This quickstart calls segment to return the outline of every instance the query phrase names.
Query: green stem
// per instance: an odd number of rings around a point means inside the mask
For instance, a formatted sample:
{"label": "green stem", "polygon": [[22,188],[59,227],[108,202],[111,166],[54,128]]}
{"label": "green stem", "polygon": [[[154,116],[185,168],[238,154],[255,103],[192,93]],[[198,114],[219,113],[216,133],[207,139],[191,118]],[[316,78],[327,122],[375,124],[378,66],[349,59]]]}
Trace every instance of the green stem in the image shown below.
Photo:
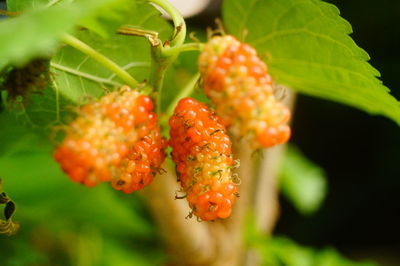
{"label": "green stem", "polygon": [[166,71],[168,67],[176,57],[170,58],[164,58],[162,55],[162,46],[161,44],[151,47],[152,62],[150,79],[149,82],[153,87],[155,93],[151,96],[156,103],[156,111],[158,116],[162,115],[161,114],[161,97],[164,79]]}
{"label": "green stem", "polygon": [[193,91],[200,77],[200,73],[196,73],[179,93],[172,101],[168,107],[165,113],[160,119],[160,123],[163,125],[167,125],[168,121],[168,120],[173,113],[175,108],[180,100],[185,97],[188,97]]}
{"label": "green stem", "polygon": [[167,0],[147,0],[159,6],[165,10],[171,17],[174,24],[174,34],[172,39],[170,43],[171,46],[178,46],[183,44],[185,40],[186,34],[186,26],[185,22],[183,18],[177,9],[170,4]]}
{"label": "green stem", "polygon": [[113,72],[118,76],[128,85],[133,88],[137,87],[138,83],[128,72],[124,70],[118,65],[107,57],[102,54],[98,52],[88,45],[71,35],[65,33],[62,37],[62,41],[71,46],[77,49],[91,57],[104,66]]}
{"label": "green stem", "polygon": [[[155,98],[157,113],[160,118],[161,112],[161,100],[163,84],[165,73],[170,64],[176,59],[180,52],[180,48],[183,44],[185,40],[186,36],[186,26],[185,22],[183,18],[177,9],[170,4],[167,0],[147,0],[157,5],[166,11],[171,17],[174,24],[174,34],[168,44],[168,48],[164,48],[161,42],[156,43],[152,43],[152,72],[150,78],[150,84],[152,84],[154,89],[156,93]],[[164,53],[167,49],[171,49],[176,47],[176,50],[171,50],[168,52]]]}
{"label": "green stem", "polygon": [[203,49],[204,48],[204,44],[202,43],[187,43],[179,46],[175,46],[170,48],[167,48],[163,49],[162,54],[162,55],[167,57],[172,56],[178,54],[182,52],[189,51],[198,51]]}

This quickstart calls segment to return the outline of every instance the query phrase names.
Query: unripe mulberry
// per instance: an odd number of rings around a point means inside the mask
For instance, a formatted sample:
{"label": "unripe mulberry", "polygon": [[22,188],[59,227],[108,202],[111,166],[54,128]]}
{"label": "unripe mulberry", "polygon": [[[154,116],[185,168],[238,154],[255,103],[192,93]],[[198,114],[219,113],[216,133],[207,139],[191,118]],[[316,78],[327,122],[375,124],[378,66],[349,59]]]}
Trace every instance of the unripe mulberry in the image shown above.
{"label": "unripe mulberry", "polygon": [[100,182],[110,182],[114,188],[128,193],[142,188],[150,183],[160,167],[165,157],[164,149],[168,143],[161,135],[156,116],[152,111],[153,107],[151,99],[147,96],[142,95],[126,86],[119,90],[102,97],[99,101],[83,106],[79,112],[78,117],[65,128],[65,137],[61,144],[56,150],[54,156],[63,169],[73,181],[82,183],[90,188]]}
{"label": "unripe mulberry", "polygon": [[194,215],[205,221],[214,220],[217,218],[226,218],[230,216],[237,192],[237,186],[233,183],[232,176],[232,167],[233,161],[231,153],[231,142],[226,132],[225,128],[218,120],[218,119],[208,107],[191,98],[184,98],[178,104],[173,115],[169,121],[171,137],[169,143],[172,148],[172,158],[175,163],[178,177]]}
{"label": "unripe mulberry", "polygon": [[218,36],[214,37],[207,43],[198,60],[199,69],[203,78],[203,84],[206,95],[210,98],[215,105],[216,112],[221,118],[222,123],[228,128],[234,136],[238,137],[251,136],[254,148],[267,147],[286,142],[290,136],[290,129],[287,123],[290,117],[290,111],[281,103],[275,98],[272,84],[272,80],[267,70],[267,66],[257,55],[255,49],[245,43],[241,43],[232,36],[227,35],[222,37]]}

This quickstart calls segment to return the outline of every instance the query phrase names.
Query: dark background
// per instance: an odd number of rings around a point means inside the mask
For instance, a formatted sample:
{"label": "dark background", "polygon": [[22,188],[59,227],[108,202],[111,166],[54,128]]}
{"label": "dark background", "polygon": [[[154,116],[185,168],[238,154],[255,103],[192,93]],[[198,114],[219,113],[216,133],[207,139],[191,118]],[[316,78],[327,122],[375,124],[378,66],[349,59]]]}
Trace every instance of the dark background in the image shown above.
{"label": "dark background", "polygon": [[[400,265],[400,127],[385,117],[372,116],[356,109],[328,101],[300,95],[297,101],[293,122],[293,135],[291,142],[297,145],[307,157],[325,169],[329,180],[329,192],[323,207],[315,214],[309,217],[302,216],[282,197],[281,216],[275,232],[279,235],[286,235],[302,244],[317,247],[334,246],[346,255],[353,258],[371,258],[385,265]],[[400,100],[400,1],[396,0],[367,1],[363,0],[331,0],[327,2],[337,5],[343,17],[351,23],[354,32],[351,36],[357,44],[368,52],[371,58],[370,63],[381,72],[381,78],[384,84],[391,89],[394,96]],[[213,7],[201,16],[190,19],[188,23],[193,23],[199,26],[206,24],[213,26],[214,16],[218,16],[217,3],[213,3]]]}

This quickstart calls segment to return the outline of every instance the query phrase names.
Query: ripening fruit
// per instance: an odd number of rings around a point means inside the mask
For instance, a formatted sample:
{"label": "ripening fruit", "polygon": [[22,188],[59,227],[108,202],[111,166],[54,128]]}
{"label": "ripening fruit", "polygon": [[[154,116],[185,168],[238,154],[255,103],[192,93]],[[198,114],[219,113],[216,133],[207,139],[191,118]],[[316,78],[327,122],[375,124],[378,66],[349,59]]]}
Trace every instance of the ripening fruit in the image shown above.
{"label": "ripening fruit", "polygon": [[119,90],[102,97],[99,101],[83,106],[75,120],[65,128],[65,139],[56,150],[54,156],[64,170],[74,182],[79,182],[90,187],[100,182],[110,182],[115,189],[128,193],[135,191],[151,183],[165,158],[166,141],[161,135],[156,116],[152,111],[153,103],[149,97],[142,95],[126,86]]}
{"label": "ripening fruit", "polygon": [[173,115],[169,120],[170,130],[170,139],[169,143],[172,148],[172,158],[175,163],[178,177],[194,215],[205,221],[214,220],[218,218],[226,218],[230,216],[237,192],[237,187],[232,181],[232,165],[233,161],[231,153],[231,142],[223,125],[219,123],[218,118],[214,114],[206,105],[202,104],[191,98],[184,98],[178,104]]}
{"label": "ripening fruit", "polygon": [[270,75],[268,74],[267,67],[263,61],[257,56],[255,49],[245,43],[241,43],[232,36],[228,35],[224,36],[215,36],[207,43],[198,60],[198,66],[203,78],[203,84],[206,95],[215,103],[216,112],[221,118],[222,123],[227,127],[234,136],[238,137],[251,136],[254,148],[267,147],[286,142],[290,136],[290,129],[287,123],[290,117],[290,111],[281,103],[275,98]]}

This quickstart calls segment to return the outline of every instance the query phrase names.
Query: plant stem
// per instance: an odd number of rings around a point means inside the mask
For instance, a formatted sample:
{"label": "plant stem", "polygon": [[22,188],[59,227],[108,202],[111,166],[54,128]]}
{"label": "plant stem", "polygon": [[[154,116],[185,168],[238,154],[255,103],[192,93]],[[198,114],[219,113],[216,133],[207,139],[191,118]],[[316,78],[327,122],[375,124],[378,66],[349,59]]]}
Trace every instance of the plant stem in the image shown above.
{"label": "plant stem", "polygon": [[204,45],[203,43],[187,43],[179,46],[175,46],[170,48],[164,48],[162,52],[163,56],[167,56],[166,57],[175,55],[185,51],[198,51],[203,49]]}
{"label": "plant stem", "polygon": [[174,24],[174,34],[172,39],[170,43],[171,46],[178,46],[183,44],[185,40],[186,34],[186,26],[185,22],[183,18],[177,9],[170,4],[167,0],[149,0],[149,2],[151,2],[159,6],[165,10],[171,17]]}
{"label": "plant stem", "polygon": [[149,39],[152,45],[152,72],[150,78],[150,83],[153,87],[156,93],[155,98],[157,113],[160,118],[161,112],[161,100],[163,83],[166,71],[170,64],[176,59],[180,52],[180,47],[184,43],[186,35],[186,25],[184,20],[179,11],[174,8],[167,0],[148,0],[148,1],[157,5],[166,11],[171,17],[174,24],[174,34],[169,43],[165,46],[176,47],[178,48],[170,52],[164,53],[165,48],[161,42],[154,43]]}
{"label": "plant stem", "polygon": [[164,58],[162,55],[162,46],[163,45],[159,44],[151,47],[151,72],[149,82],[152,86],[154,90],[152,97],[156,104],[156,112],[159,117],[161,114],[161,99],[163,84],[165,73],[168,67],[172,62],[176,58]]}
{"label": "plant stem", "polygon": [[163,125],[167,125],[169,117],[173,114],[175,108],[178,103],[182,98],[187,97],[193,92],[194,88],[200,77],[200,73],[196,73],[190,80],[186,85],[172,101],[169,105],[164,115],[161,117],[160,122]]}
{"label": "plant stem", "polygon": [[77,49],[91,57],[104,66],[113,72],[118,76],[128,85],[133,88],[137,87],[138,83],[130,74],[110,59],[102,54],[98,52],[88,45],[73,36],[65,33],[62,37],[62,41],[71,46]]}

